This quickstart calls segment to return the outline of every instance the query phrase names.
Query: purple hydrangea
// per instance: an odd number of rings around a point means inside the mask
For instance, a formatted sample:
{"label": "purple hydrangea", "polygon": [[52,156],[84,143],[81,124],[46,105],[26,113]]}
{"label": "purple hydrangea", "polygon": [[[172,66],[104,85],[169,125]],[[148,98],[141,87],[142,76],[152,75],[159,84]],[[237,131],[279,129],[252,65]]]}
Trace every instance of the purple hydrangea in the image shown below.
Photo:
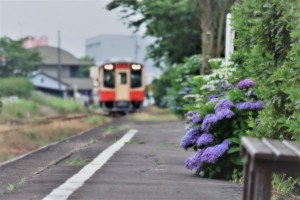
{"label": "purple hydrangea", "polygon": [[218,89],[229,90],[233,88],[234,88],[234,86],[230,84],[228,85],[223,85],[218,87]]}
{"label": "purple hydrangea", "polygon": [[258,102],[257,100],[254,104],[255,110],[262,110],[264,107],[264,102],[260,100]]}
{"label": "purple hydrangea", "polygon": [[237,104],[236,108],[237,107],[240,110],[259,110],[263,109],[264,105],[264,102],[260,100],[256,102],[245,102]]}
{"label": "purple hydrangea", "polygon": [[214,124],[219,121],[218,116],[215,114],[209,114],[207,115],[206,115],[203,121],[202,126],[202,130],[205,130],[203,131],[208,132],[212,124]]}
{"label": "purple hydrangea", "polygon": [[186,168],[192,170],[196,168],[198,171],[201,167],[201,163],[202,163],[201,159],[203,151],[204,150],[200,150],[196,153],[197,154],[187,159],[185,163]]}
{"label": "purple hydrangea", "polygon": [[197,140],[196,144],[199,148],[200,147],[204,145],[206,145],[212,142],[213,142],[214,138],[213,134],[205,133],[201,135]]}
{"label": "purple hydrangea", "polygon": [[212,164],[216,163],[221,156],[228,150],[229,146],[231,143],[230,141],[226,140],[225,139],[222,143],[211,147],[206,148],[203,152],[202,156],[201,157],[201,162],[204,162]]}
{"label": "purple hydrangea", "polygon": [[194,111],[190,111],[188,112],[184,115],[189,116],[190,116],[190,117],[194,115],[195,114],[196,114],[198,113]]}
{"label": "purple hydrangea", "polygon": [[198,113],[194,113],[196,114],[192,115],[191,119],[192,117],[192,121],[193,125],[195,125],[201,122],[202,122],[202,120],[199,114]]}
{"label": "purple hydrangea", "polygon": [[190,128],[192,129],[189,129],[183,137],[181,141],[181,147],[184,147],[182,148],[187,149],[195,145],[197,140],[200,135],[201,134],[200,129],[194,128]]}
{"label": "purple hydrangea", "polygon": [[215,114],[217,115],[219,120],[221,120],[225,118],[229,119],[233,117],[234,116],[234,112],[228,109],[223,109],[219,111]]}
{"label": "purple hydrangea", "polygon": [[212,95],[208,97],[209,100],[213,99],[217,99],[217,98],[225,96],[225,94],[223,93],[218,94]]}
{"label": "purple hydrangea", "polygon": [[229,109],[233,107],[234,105],[230,100],[226,99],[222,99],[219,103],[216,104],[214,108],[216,112],[218,112],[222,110],[223,109]]}
{"label": "purple hydrangea", "polygon": [[245,79],[245,80],[240,81],[237,86],[240,90],[247,89],[248,89],[254,86],[255,85],[257,84],[253,81],[249,79]]}

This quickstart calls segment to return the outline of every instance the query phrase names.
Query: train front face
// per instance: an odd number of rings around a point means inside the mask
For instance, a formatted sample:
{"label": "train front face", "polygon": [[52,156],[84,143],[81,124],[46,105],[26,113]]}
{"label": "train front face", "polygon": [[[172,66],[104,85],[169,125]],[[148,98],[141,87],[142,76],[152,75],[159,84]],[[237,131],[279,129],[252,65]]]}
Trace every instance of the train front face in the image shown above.
{"label": "train front face", "polygon": [[100,105],[104,111],[113,112],[120,112],[135,111],[141,108],[143,104],[144,98],[144,74],[143,65],[134,63],[127,63],[111,63],[105,64],[100,67],[100,71],[99,84],[100,82],[99,91],[99,101]]}

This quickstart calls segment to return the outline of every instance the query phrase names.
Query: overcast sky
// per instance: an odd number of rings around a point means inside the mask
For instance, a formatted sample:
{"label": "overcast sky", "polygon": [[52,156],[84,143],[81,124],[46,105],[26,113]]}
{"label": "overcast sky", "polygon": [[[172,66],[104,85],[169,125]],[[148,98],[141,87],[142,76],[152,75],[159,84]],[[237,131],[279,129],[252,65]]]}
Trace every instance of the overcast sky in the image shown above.
{"label": "overcast sky", "polygon": [[61,30],[61,47],[74,54],[75,56],[80,57],[85,55],[85,38],[92,37],[101,34],[122,34],[127,35],[132,34],[132,31],[127,28],[120,19],[119,13],[115,11],[111,12],[106,10],[105,5],[111,0],[0,0],[0,37],[5,35],[15,39],[29,35],[38,37],[42,35],[48,36],[50,45],[57,46],[57,31]]}

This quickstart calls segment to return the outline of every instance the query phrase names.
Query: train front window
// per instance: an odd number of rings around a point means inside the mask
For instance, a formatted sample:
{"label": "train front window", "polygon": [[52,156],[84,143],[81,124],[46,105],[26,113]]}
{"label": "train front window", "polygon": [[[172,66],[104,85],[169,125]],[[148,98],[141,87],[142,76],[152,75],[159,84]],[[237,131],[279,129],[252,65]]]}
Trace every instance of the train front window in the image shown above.
{"label": "train front window", "polygon": [[111,88],[115,88],[115,74],[114,70],[105,70],[104,68],[104,87]]}
{"label": "train front window", "polygon": [[142,86],[142,74],[141,70],[131,70],[131,88],[137,88]]}
{"label": "train front window", "polygon": [[120,84],[123,84],[121,85],[126,84],[127,84],[127,74],[123,72],[121,72],[120,74],[119,72],[120,78]]}

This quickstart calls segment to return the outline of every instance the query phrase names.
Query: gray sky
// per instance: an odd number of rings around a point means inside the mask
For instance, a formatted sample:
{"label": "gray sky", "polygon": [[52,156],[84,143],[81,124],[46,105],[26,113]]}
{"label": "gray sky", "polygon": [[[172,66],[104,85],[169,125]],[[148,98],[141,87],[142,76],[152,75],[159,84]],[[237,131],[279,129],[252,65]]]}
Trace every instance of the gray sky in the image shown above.
{"label": "gray sky", "polygon": [[0,37],[5,35],[15,39],[29,35],[38,37],[42,35],[47,35],[49,39],[49,45],[57,46],[57,31],[61,30],[61,47],[74,54],[75,56],[80,57],[85,55],[85,39],[94,36],[101,34],[132,34],[132,31],[127,28],[120,19],[120,15],[115,11],[112,12],[105,10],[105,4],[111,0],[0,0]]}

